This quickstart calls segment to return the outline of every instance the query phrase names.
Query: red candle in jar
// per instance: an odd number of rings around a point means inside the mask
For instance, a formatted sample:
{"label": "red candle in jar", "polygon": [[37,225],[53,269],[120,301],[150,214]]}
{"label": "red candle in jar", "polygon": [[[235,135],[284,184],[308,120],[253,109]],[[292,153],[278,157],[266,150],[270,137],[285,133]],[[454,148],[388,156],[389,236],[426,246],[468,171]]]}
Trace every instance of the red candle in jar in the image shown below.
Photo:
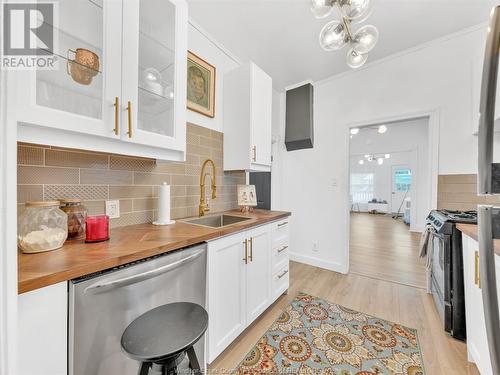
{"label": "red candle in jar", "polygon": [[96,216],[87,216],[85,221],[86,227],[86,237],[85,242],[99,242],[109,240],[109,217],[106,215],[100,215]]}

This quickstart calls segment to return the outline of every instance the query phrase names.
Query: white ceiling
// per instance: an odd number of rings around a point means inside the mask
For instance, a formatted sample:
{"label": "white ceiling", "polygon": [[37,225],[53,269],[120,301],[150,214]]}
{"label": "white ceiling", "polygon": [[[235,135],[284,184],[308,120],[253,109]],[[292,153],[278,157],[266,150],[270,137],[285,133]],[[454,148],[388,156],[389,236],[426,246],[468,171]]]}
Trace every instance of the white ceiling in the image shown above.
{"label": "white ceiling", "polygon": [[[316,81],[349,70],[345,63],[346,49],[334,52],[324,52],[318,44],[318,34],[324,24],[336,16],[332,15],[326,19],[320,20],[315,19],[310,11],[309,0],[188,0],[190,16],[204,29],[231,52],[243,61],[253,60],[273,77],[274,87],[278,89],[309,79]],[[374,24],[380,31],[379,43],[370,54],[368,61],[373,61],[465,28],[488,21],[491,7],[500,2],[492,0],[373,0],[373,14],[362,24]]]}

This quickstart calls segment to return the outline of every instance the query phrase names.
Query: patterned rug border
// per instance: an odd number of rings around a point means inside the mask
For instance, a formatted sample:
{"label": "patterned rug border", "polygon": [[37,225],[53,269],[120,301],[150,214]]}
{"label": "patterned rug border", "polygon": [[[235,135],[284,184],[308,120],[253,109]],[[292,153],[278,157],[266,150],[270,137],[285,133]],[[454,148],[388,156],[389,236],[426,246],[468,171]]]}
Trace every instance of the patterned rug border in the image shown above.
{"label": "patterned rug border", "polygon": [[[242,364],[247,356],[251,353],[253,348],[257,345],[258,342],[264,338],[269,330],[279,319],[283,312],[285,312],[286,308],[294,302],[299,295],[306,295],[315,298],[324,300],[330,303],[334,304],[350,309],[349,307],[333,302],[328,299],[316,296],[312,294],[301,291],[298,291],[291,301],[287,303],[283,309],[281,309],[279,314],[275,320],[269,325],[264,334],[260,336],[256,343],[252,345],[252,347],[242,358],[231,372],[231,375],[236,374],[238,369]],[[418,345],[421,356],[423,374],[427,375],[423,355],[421,348],[420,338],[417,329],[398,323],[369,314],[361,313],[371,318],[377,319],[381,319],[391,324],[396,324],[401,326],[407,329],[414,330]],[[356,308],[351,310],[359,312]],[[285,371],[284,374],[291,374]]]}

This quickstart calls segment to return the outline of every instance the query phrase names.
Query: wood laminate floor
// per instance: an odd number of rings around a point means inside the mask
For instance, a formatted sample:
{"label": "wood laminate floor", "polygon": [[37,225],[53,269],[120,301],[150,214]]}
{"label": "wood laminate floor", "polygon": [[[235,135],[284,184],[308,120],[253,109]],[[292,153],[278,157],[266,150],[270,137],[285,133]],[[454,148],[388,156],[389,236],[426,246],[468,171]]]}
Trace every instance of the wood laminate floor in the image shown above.
{"label": "wood laminate floor", "polygon": [[330,271],[298,263],[291,262],[290,271],[290,284],[289,293],[281,297],[233,342],[210,366],[209,372],[213,374],[229,373],[230,369],[234,369],[299,291],[308,293],[365,313],[418,329],[419,336],[427,375],[475,375],[479,374],[474,365],[468,364],[465,344],[453,339],[445,334],[430,296],[422,289],[354,274],[343,275]]}
{"label": "wood laminate floor", "polygon": [[374,278],[422,288],[426,287],[425,261],[419,258],[419,251],[420,233],[410,232],[408,227],[401,219],[395,220],[389,216],[364,213],[351,213],[350,236],[350,272]]}

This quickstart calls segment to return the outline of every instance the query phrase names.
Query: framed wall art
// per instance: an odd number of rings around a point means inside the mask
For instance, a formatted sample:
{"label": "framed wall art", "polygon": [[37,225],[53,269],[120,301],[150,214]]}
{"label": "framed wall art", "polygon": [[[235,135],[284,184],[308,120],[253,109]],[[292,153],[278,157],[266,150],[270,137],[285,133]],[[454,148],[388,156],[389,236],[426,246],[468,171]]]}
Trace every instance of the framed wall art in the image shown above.
{"label": "framed wall art", "polygon": [[191,52],[188,52],[187,71],[187,108],[191,110],[212,118],[215,117],[215,97],[216,69],[215,67]]}

